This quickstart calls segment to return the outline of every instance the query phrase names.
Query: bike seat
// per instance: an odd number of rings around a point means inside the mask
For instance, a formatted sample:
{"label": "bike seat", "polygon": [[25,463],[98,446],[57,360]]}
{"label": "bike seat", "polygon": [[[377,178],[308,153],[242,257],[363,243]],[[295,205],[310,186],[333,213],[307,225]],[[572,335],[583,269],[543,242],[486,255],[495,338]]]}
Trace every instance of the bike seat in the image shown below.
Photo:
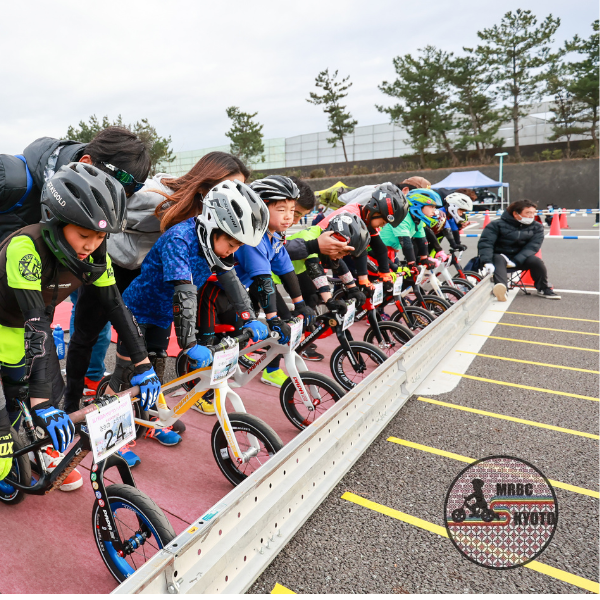
{"label": "bike seat", "polygon": [[225,324],[217,324],[214,329],[215,333],[222,333],[231,332],[235,331],[235,327],[231,325]]}

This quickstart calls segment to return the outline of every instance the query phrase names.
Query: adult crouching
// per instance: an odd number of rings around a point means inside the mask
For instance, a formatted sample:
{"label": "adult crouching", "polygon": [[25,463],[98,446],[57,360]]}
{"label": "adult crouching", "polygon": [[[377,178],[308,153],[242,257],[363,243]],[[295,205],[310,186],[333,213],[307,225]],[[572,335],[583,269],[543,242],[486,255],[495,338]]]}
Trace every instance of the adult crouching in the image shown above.
{"label": "adult crouching", "polygon": [[542,225],[534,220],[537,208],[536,204],[528,200],[520,200],[510,204],[499,219],[490,223],[482,232],[478,245],[479,258],[486,272],[492,274],[495,283],[493,293],[499,301],[503,302],[507,300],[508,268],[516,268],[530,271],[532,277],[539,296],[549,299],[561,299],[549,286],[546,267],[542,259],[535,255],[541,248],[544,238],[544,229]]}

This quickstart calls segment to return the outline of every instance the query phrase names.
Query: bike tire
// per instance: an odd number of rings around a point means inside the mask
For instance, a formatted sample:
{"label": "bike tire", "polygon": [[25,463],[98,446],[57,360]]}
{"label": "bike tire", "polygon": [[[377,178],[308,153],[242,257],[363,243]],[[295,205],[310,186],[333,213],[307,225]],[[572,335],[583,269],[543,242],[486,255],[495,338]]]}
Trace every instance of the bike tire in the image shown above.
{"label": "bike tire", "polygon": [[[373,327],[368,328],[363,337],[363,341],[370,343],[382,350],[388,357],[392,356],[397,351],[406,343],[415,337],[411,330],[396,322],[392,321],[387,321],[378,323],[379,328],[382,332],[386,331],[390,340],[393,345],[384,348],[377,342],[376,333]],[[385,345],[385,337],[383,342]]]}
{"label": "bike tire", "polygon": [[[109,571],[118,582],[122,582],[151,557],[146,555],[146,545],[156,551],[153,555],[173,540],[176,536],[174,529],[160,508],[152,499],[135,487],[124,484],[113,484],[106,488],[109,505],[122,540],[131,538],[136,533],[144,533],[144,543],[131,553],[123,557],[119,556],[112,543],[102,541],[99,536],[100,528],[104,523],[101,512],[106,509],[101,507],[97,498],[92,511],[92,523],[96,544],[102,558]],[[141,564],[136,564],[134,556],[139,560]],[[137,518],[137,529],[135,522]]]}
{"label": "bike tire", "polygon": [[404,311],[412,316],[412,327],[411,322],[404,313],[398,310],[394,312],[391,316],[392,321],[397,322],[410,329],[415,335],[434,321],[436,317],[430,312],[420,307],[412,306],[404,307]]}
{"label": "bike tire", "polygon": [[[315,407],[314,411],[309,411],[299,397],[296,389],[292,381],[291,377],[288,377],[280,389],[280,403],[283,411],[287,419],[299,430],[303,430],[345,395],[345,390],[338,385],[333,379],[325,375],[319,373],[306,371],[298,373],[302,382],[306,386]],[[322,390],[331,397],[324,401],[320,399],[318,404],[314,404],[313,390],[309,389],[309,386],[317,387]]]}
{"label": "bike tire", "polygon": [[[26,453],[13,460],[12,467],[9,476],[20,484],[29,486],[31,483],[31,463]],[[15,488],[6,481],[0,481],[0,502],[9,505],[17,505],[25,499],[26,493]],[[21,439],[15,430],[11,426],[10,430],[14,441],[13,447],[17,450],[23,449],[24,445]]]}
{"label": "bike tire", "polygon": [[[140,402],[134,402],[133,407],[134,419],[149,420],[150,415],[147,411],[143,411]],[[97,387],[96,398],[103,396],[112,376],[108,375],[101,379]],[[136,423],[135,426],[136,439],[140,439],[145,435],[148,430],[149,429]]]}
{"label": "bike tire", "polygon": [[449,303],[453,304],[456,303],[462,298],[463,298],[465,294],[457,289],[450,286],[446,286],[442,285],[440,289]]}
{"label": "bike tire", "polygon": [[471,290],[474,288],[474,284],[467,279],[457,278],[452,279],[453,283],[459,291],[463,292],[463,294],[467,294]]}
{"label": "bike tire", "polygon": [[[346,352],[340,344],[333,352],[330,359],[330,368],[335,380],[347,391],[353,388],[373,370],[366,374],[358,373],[353,369],[351,364],[347,357]],[[371,362],[378,366],[384,362],[388,358],[384,352],[372,344],[362,341],[349,341],[349,344],[355,354],[366,356]],[[344,359],[346,359],[348,366],[344,368]]]}
{"label": "bike tire", "polygon": [[256,437],[261,445],[261,454],[242,465],[236,465],[222,428],[218,420],[213,429],[211,435],[211,446],[213,454],[219,468],[226,478],[236,487],[277,452],[283,448],[284,444],[274,430],[267,424],[257,417],[246,413],[228,413],[232,431],[236,438],[242,452],[246,451],[250,446],[250,442],[245,439],[244,443],[237,432],[242,432]]}
{"label": "bike tire", "polygon": [[[423,295],[423,300],[426,306],[426,310],[433,314],[436,318],[438,317],[451,307],[451,303],[444,299],[443,299],[436,295],[428,295]],[[420,303],[417,297],[411,305],[420,307]]]}
{"label": "bike tire", "polygon": [[481,282],[483,278],[481,274],[477,272],[473,271],[463,271],[463,274],[466,276],[468,280],[476,285],[476,284]]}

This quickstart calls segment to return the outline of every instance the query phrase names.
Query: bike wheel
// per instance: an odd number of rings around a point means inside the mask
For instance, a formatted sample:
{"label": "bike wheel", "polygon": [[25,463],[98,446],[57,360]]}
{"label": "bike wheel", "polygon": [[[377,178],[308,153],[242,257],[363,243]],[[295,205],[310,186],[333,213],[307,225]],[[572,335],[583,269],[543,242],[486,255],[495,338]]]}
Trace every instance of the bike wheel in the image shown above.
{"label": "bike wheel", "polygon": [[464,293],[450,286],[446,286],[442,285],[440,289],[444,295],[447,301],[453,304],[459,301],[463,296],[464,298]]}
{"label": "bike wheel", "polygon": [[123,556],[119,555],[112,542],[105,542],[100,539],[100,528],[106,524],[103,515],[106,508],[100,507],[98,498],[93,504],[92,521],[95,541],[102,559],[113,576],[118,582],[122,582],[132,574],[150,558],[176,537],[175,531],[159,506],[145,494],[136,488],[125,484],[115,484],[107,487],[106,491],[109,503],[119,535],[125,546]]}
{"label": "bike wheel", "polygon": [[466,517],[466,513],[464,509],[465,508],[458,508],[452,511],[452,518],[454,522],[459,523],[463,522],[464,521]]}
{"label": "bike wheel", "polygon": [[453,278],[452,281],[456,288],[464,294],[468,293],[469,291],[473,289],[474,285],[469,280],[460,278]]}
{"label": "bike wheel", "polygon": [[323,413],[344,396],[345,391],[329,377],[316,372],[299,372],[300,378],[306,389],[315,409],[310,412],[302,401],[300,396],[290,377],[287,378],[280,389],[280,401],[284,414],[295,427],[301,430],[311,424]]}
{"label": "bike wheel", "polygon": [[[393,321],[379,322],[379,328],[383,335],[383,340],[381,344],[377,341],[375,330],[370,326],[365,333],[363,339],[366,342],[370,343],[379,348],[385,353],[387,357],[390,357],[406,343],[415,336],[409,329],[398,323]],[[384,331],[390,341],[389,345],[385,340],[385,336]]]}
{"label": "bike wheel", "polygon": [[215,424],[211,436],[211,445],[214,457],[220,469],[225,476],[234,486],[238,485],[265,463],[277,452],[283,448],[283,443],[275,431],[263,421],[257,417],[246,413],[238,413],[234,412],[228,414],[232,432],[235,436],[241,452],[246,452],[253,446],[249,437],[254,436],[259,443],[260,449],[257,455],[244,464],[238,464],[230,448],[223,430],[219,422]]}
{"label": "bike wheel", "polygon": [[496,515],[494,511],[488,508],[489,509],[486,509],[482,510],[481,515],[482,520],[487,523],[493,521]]}
{"label": "bike wheel", "polygon": [[[134,419],[149,420],[149,413],[141,408],[140,402],[134,402],[133,407]],[[96,393],[96,398],[99,398],[104,395],[110,381],[111,375],[106,376],[99,382]],[[147,431],[147,428],[136,423],[135,428],[136,438],[139,439],[144,436]]]}
{"label": "bike wheel", "polygon": [[370,343],[358,341],[350,341],[349,344],[360,366],[360,372],[355,371],[345,350],[341,345],[337,347],[331,355],[330,364],[330,368],[334,378],[345,390],[350,390],[363,380],[387,359],[387,355],[381,350]]}
{"label": "bike wheel", "polygon": [[477,272],[473,271],[463,271],[463,273],[466,277],[468,281],[469,281],[475,285],[482,281],[483,278],[481,274]]}
{"label": "bike wheel", "polygon": [[392,314],[392,321],[397,322],[408,328],[416,335],[435,320],[435,315],[420,307],[407,306],[409,307],[404,307],[404,312],[396,311]]}
{"label": "bike wheel", "polygon": [[[451,304],[447,300],[443,299],[436,295],[424,295],[423,300],[425,304],[425,309],[431,313],[437,318],[444,312],[450,308]],[[420,302],[417,297],[412,304],[414,306],[421,306]]]}
{"label": "bike wheel", "polygon": [[[23,485],[31,485],[31,463],[26,453],[13,460],[12,468],[8,476],[15,481]],[[21,502],[25,499],[25,492],[17,489],[4,480],[0,482],[0,503],[15,505]],[[13,448],[16,450],[22,449],[24,445],[17,433],[13,428],[10,429],[14,441]]]}

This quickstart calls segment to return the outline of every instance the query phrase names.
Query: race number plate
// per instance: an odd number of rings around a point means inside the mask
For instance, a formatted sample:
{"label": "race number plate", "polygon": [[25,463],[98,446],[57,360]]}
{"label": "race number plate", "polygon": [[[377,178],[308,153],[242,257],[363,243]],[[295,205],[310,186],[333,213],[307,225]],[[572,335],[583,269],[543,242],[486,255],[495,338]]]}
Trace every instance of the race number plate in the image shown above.
{"label": "race number plate", "polygon": [[294,323],[290,325],[291,331],[290,340],[289,344],[292,351],[297,347],[300,342],[302,338],[303,332],[303,319],[298,322]]}
{"label": "race number plate", "polygon": [[393,295],[396,296],[400,296],[402,292],[402,287],[404,279],[402,277],[398,276],[394,282],[393,289]]}
{"label": "race number plate", "polygon": [[374,289],[372,301],[373,306],[377,306],[383,302],[383,284],[384,283],[380,282],[373,285]]}
{"label": "race number plate", "polygon": [[356,303],[353,299],[349,305],[348,304],[346,315],[345,313],[342,328],[344,331],[350,327],[354,322],[355,317],[356,313]]}
{"label": "race number plate", "polygon": [[213,360],[210,383],[213,385],[230,377],[235,373],[238,362],[239,346],[237,343],[234,347],[215,353]]}
{"label": "race number plate", "polygon": [[135,439],[134,419],[130,395],[129,394],[86,415],[86,419],[95,463],[101,461],[119,450],[122,446]]}

